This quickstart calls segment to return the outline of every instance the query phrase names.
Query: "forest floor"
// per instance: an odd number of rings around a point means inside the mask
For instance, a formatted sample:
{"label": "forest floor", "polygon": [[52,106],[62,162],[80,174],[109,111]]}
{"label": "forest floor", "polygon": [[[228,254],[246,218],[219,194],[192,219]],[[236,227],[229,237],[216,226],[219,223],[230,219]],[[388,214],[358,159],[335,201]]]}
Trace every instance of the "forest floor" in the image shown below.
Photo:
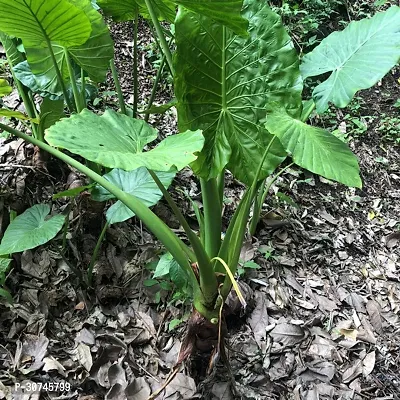
{"label": "forest floor", "polygon": [[[313,123],[330,129],[347,140],[360,161],[363,190],[351,189],[325,180],[297,168],[289,169],[271,188],[255,238],[248,238],[242,251],[240,280],[252,295],[253,301],[244,314],[228,320],[229,336],[227,344],[231,370],[221,365],[209,376],[204,376],[204,359],[198,357],[187,363],[158,399],[233,399],[233,380],[237,399],[400,399],[400,107],[400,70],[395,70],[373,89],[364,92],[345,110],[332,109],[327,118],[314,118]],[[175,364],[191,307],[183,298],[173,299],[163,280],[152,286],[152,263],[163,249],[136,219],[109,227],[95,270],[95,289],[88,291],[81,288],[80,274],[87,266],[104,221],[99,217],[104,210],[83,194],[73,200],[72,212],[68,208],[71,200],[61,199],[54,201],[54,210],[70,212],[67,253],[60,252],[61,239],[16,257],[7,283],[15,299],[14,305],[0,304],[0,399],[31,400],[40,398],[38,392],[15,391],[17,383],[48,382],[71,384],[71,391],[42,390],[40,399],[124,399],[145,400],[160,387]],[[46,170],[36,168],[33,159],[33,147],[19,140],[0,139],[0,211],[0,231],[5,232],[10,207],[20,212],[33,204],[51,201],[53,194],[81,184],[84,177],[57,162],[50,161]],[[139,32],[140,108],[145,108],[159,59],[148,29],[142,21]],[[132,93],[132,26],[127,23],[113,27],[117,64],[125,93]],[[151,116],[150,120],[163,136],[176,132],[176,113],[171,109],[166,114]],[[189,170],[184,170],[174,184],[174,189],[185,188],[196,202],[201,189]],[[243,193],[243,186],[229,178],[224,209],[228,218]],[[117,99],[110,80],[99,95],[97,108],[114,107]],[[155,211],[179,233],[180,228],[165,203],[161,202]],[[155,103],[163,104],[170,100],[170,83],[164,79]],[[195,218],[190,203],[178,190],[173,190],[186,215]],[[20,107],[18,98],[13,94],[6,100],[15,108]],[[129,94],[125,101],[133,103]]]}

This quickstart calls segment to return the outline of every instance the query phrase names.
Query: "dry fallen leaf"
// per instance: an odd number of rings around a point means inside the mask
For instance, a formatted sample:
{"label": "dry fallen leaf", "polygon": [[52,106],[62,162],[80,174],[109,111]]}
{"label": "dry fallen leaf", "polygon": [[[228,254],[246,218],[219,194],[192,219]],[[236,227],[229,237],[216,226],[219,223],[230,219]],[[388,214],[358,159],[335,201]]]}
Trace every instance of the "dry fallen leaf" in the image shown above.
{"label": "dry fallen leaf", "polygon": [[367,354],[364,358],[362,362],[362,368],[363,376],[365,377],[372,373],[373,370],[375,366],[375,360],[376,358],[375,351],[372,352]]}
{"label": "dry fallen leaf", "polygon": [[253,332],[256,341],[260,349],[265,350],[266,328],[269,323],[268,313],[266,305],[266,297],[262,292],[257,291],[254,296],[256,305],[248,319],[248,322]]}
{"label": "dry fallen leaf", "polygon": [[273,338],[274,343],[280,343],[283,347],[287,347],[292,346],[304,340],[306,336],[305,330],[300,326],[287,323],[277,324],[268,334]]}
{"label": "dry fallen leaf", "polygon": [[19,359],[19,368],[22,373],[27,374],[34,371],[41,369],[44,363],[43,360],[47,352],[49,340],[46,336],[42,335],[38,336],[32,335],[26,335],[24,342],[23,342]]}

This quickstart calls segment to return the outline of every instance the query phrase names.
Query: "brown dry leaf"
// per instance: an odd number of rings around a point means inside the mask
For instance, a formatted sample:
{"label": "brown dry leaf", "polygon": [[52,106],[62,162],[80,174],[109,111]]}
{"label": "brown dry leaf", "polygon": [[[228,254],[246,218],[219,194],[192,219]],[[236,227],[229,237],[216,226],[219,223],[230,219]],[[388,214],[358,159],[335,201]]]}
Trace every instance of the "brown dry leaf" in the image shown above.
{"label": "brown dry leaf", "polygon": [[316,336],[309,349],[308,352],[311,356],[316,356],[321,357],[326,360],[333,360],[341,362],[341,358],[336,348],[336,344],[332,340],[328,339],[318,336]]}
{"label": "brown dry leaf", "polygon": [[362,361],[360,360],[356,360],[350,365],[346,368],[342,375],[342,379],[344,383],[348,383],[352,381],[356,378],[363,373],[363,368]]}
{"label": "brown dry leaf", "polygon": [[126,394],[125,393],[125,389],[121,384],[117,383],[116,384],[112,386],[105,396],[105,400],[126,400],[127,398]]}
{"label": "brown dry leaf", "polygon": [[48,272],[51,262],[49,253],[46,251],[37,252],[34,254],[31,250],[27,250],[22,253],[21,259],[21,269],[27,274],[35,278],[42,279],[48,276]]}
{"label": "brown dry leaf", "polygon": [[336,367],[332,362],[317,360],[309,363],[305,365],[306,369],[302,372],[299,375],[303,381],[307,382],[314,381],[319,381],[323,382],[328,383],[332,380],[336,372]]}
{"label": "brown dry leaf", "polygon": [[365,377],[371,374],[375,366],[376,355],[374,350],[373,352],[367,354],[364,358],[362,362],[362,368],[363,376]]}
{"label": "brown dry leaf", "polygon": [[126,387],[125,391],[127,398],[127,400],[147,400],[151,393],[151,390],[149,385],[143,376],[142,377],[136,378]]}
{"label": "brown dry leaf", "polygon": [[85,302],[82,301],[78,303],[74,308],[75,310],[79,310],[80,311],[84,309],[85,307]]}
{"label": "brown dry leaf", "polygon": [[366,305],[366,310],[370,318],[370,321],[376,332],[379,334],[382,332],[383,328],[382,326],[381,309],[378,303],[374,300],[369,300]]}
{"label": "brown dry leaf", "polygon": [[338,309],[338,308],[337,304],[333,301],[324,296],[318,295],[314,295],[319,308],[322,311],[331,312]]}
{"label": "brown dry leaf", "polygon": [[395,231],[397,232],[393,232],[386,237],[385,239],[386,245],[388,249],[391,249],[398,245],[400,242],[400,231]]}
{"label": "brown dry leaf", "polygon": [[[176,376],[166,388],[164,393],[162,397],[160,395],[160,399],[167,400],[171,400],[174,398],[181,400],[191,400],[197,391],[195,381],[190,377],[182,373],[178,373]],[[177,397],[173,397],[174,395],[178,395]]]}
{"label": "brown dry leaf", "polygon": [[254,294],[256,306],[251,314],[248,319],[248,322],[253,332],[256,341],[258,345],[261,350],[265,350],[266,342],[265,344],[266,334],[266,328],[269,323],[268,313],[266,303],[266,295],[258,291]]}
{"label": "brown dry leaf", "polygon": [[56,370],[60,375],[65,376],[66,376],[65,369],[61,363],[53,357],[51,356],[49,357],[45,357],[43,360],[44,364],[43,369],[43,371],[47,372],[49,371]]}
{"label": "brown dry leaf", "polygon": [[288,323],[282,323],[275,326],[268,334],[273,338],[274,342],[281,344],[283,348],[293,346],[300,342],[304,340],[306,336],[306,332],[302,327]]}
{"label": "brown dry leaf", "polygon": [[240,260],[243,262],[245,262],[253,260],[255,253],[255,247],[252,242],[253,241],[246,241],[243,245],[240,254]]}
{"label": "brown dry leaf", "polygon": [[268,371],[269,376],[271,381],[275,381],[290,375],[294,368],[295,362],[295,357],[292,352],[288,352],[281,355],[277,361],[273,362],[271,367]]}
{"label": "brown dry leaf", "polygon": [[18,364],[20,370],[23,374],[27,374],[34,371],[40,370],[44,364],[43,360],[47,352],[49,340],[46,336],[42,335],[39,336],[27,334],[20,350],[19,357],[16,353],[16,360]]}
{"label": "brown dry leaf", "polygon": [[90,348],[89,346],[83,343],[79,343],[75,349],[70,353],[75,356],[76,360],[85,368],[85,370],[89,372],[91,370],[93,363],[93,361]]}
{"label": "brown dry leaf", "polygon": [[231,382],[218,382],[213,385],[211,392],[215,397],[213,398],[216,400],[233,400],[234,398],[231,389]]}

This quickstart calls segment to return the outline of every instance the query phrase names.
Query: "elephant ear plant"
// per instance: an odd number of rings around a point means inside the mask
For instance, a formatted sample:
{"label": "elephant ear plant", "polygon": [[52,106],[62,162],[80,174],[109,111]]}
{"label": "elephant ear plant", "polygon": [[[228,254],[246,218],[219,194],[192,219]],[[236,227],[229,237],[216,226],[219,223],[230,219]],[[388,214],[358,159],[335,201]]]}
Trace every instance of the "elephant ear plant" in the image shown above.
{"label": "elephant ear plant", "polygon": [[[188,323],[187,335],[180,356],[180,362],[203,343],[210,343],[210,332],[218,338],[217,355],[223,350],[223,305],[233,285],[245,307],[245,302],[234,279],[252,207],[260,209],[264,196],[264,182],[288,156],[296,164],[312,172],[353,187],[361,187],[358,163],[348,146],[325,130],[305,124],[314,107],[314,102],[302,103],[303,78],[333,71],[325,86],[314,91],[314,98],[318,111],[324,111],[329,100],[339,106],[345,106],[356,91],[372,85],[393,67],[400,57],[400,7],[394,7],[370,20],[352,23],[345,31],[333,35],[306,58],[301,69],[296,51],[278,16],[269,9],[266,1],[254,0],[237,1],[143,0],[99,0],[98,4],[117,19],[124,7],[150,18],[155,27],[174,81],[180,133],[165,138],[156,146],[144,152],[145,147],[156,138],[157,132],[145,121],[109,110],[100,116],[85,109],[59,121],[46,130],[45,139],[48,144],[2,124],[0,128],[32,143],[87,175],[98,187],[93,194],[104,199],[114,197],[145,223],[148,228],[162,243],[188,278],[193,289],[193,313]],[[134,190],[128,190],[116,172],[111,180],[109,173],[103,176],[64,153],[62,149],[81,156],[90,162],[110,169],[128,171],[147,170],[175,214],[186,233],[186,242],[182,241],[164,222],[153,213]],[[201,216],[199,210],[200,232],[192,230],[166,188],[170,181],[162,182],[162,174],[175,173],[189,166],[200,180],[203,208]],[[222,208],[224,193],[224,178],[227,170],[247,188],[225,232],[222,231]],[[6,13],[11,3],[36,4],[40,0],[0,0],[0,7],[6,12],[0,16],[0,29],[25,41],[25,27],[11,23],[16,13]],[[175,13],[176,4],[179,8],[174,21],[176,50],[171,53],[158,20]],[[85,46],[85,43],[66,42],[75,31],[72,27],[63,41],[57,36],[51,40],[71,52],[70,46]],[[391,42],[391,46],[368,46],[380,34]],[[79,37],[83,41],[92,35],[86,23]],[[65,25],[57,25],[47,35],[63,30]],[[79,2],[62,0],[78,8]],[[50,41],[46,37],[40,43],[48,46]],[[107,217],[109,223],[115,212],[108,212]],[[374,64],[374,74],[370,73],[370,62]],[[41,38],[44,30],[38,30],[37,36]],[[30,57],[27,51],[27,62],[30,66]],[[47,28],[45,16],[42,24]]]}

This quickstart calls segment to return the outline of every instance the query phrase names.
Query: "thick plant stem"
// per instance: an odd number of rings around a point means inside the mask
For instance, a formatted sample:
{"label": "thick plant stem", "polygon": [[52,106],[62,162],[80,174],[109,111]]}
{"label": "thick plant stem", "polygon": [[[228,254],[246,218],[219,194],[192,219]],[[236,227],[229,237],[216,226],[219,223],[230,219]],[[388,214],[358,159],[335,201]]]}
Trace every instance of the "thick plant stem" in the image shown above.
{"label": "thick plant stem", "polygon": [[138,83],[138,30],[138,26],[139,14],[137,6],[135,6],[134,32],[133,33],[133,117],[135,118],[137,117],[138,103],[139,98]]}
{"label": "thick plant stem", "polygon": [[[0,41],[5,49],[7,61],[10,67],[11,73],[14,81],[17,87],[18,92],[21,97],[25,107],[27,113],[30,118],[34,118],[38,117],[38,114],[32,96],[30,96],[31,92],[17,79],[13,70],[14,66],[20,62],[24,61],[24,58],[20,55],[14,42],[9,36],[1,32],[0,33]],[[39,130],[36,124],[31,122],[31,127],[33,136],[43,141],[43,138],[39,137]],[[19,55],[18,57],[15,57],[15,53]]]}
{"label": "thick plant stem", "polygon": [[172,58],[172,54],[161,26],[154,9],[151,1],[149,0],[145,0],[146,6],[147,7],[153,24],[160,42],[160,45],[166,57],[172,76],[174,76],[174,70]]}
{"label": "thick plant stem", "polygon": [[218,191],[218,187],[216,177],[208,180],[200,179],[204,213],[205,245],[206,252],[210,258],[217,256],[219,252],[221,244],[222,218],[222,212],[220,200],[220,195]]}
{"label": "thick plant stem", "polygon": [[56,73],[57,79],[62,89],[66,104],[71,112],[75,111],[74,107],[69,98],[67,90],[59,68],[49,39],[46,36],[46,41],[47,45]]}
{"label": "thick plant stem", "polygon": [[81,68],[81,94],[82,102],[85,108],[87,107],[86,96],[86,85],[85,76],[85,72],[83,68]]}
{"label": "thick plant stem", "polygon": [[[219,256],[222,259],[227,263],[233,275],[236,273],[238,263],[241,249],[246,231],[248,217],[249,217],[251,206],[260,184],[259,179],[264,162],[276,137],[277,136],[273,136],[268,145],[265,151],[262,159],[259,165],[252,184],[241,201],[228,227],[221,249]],[[221,295],[225,300],[231,290],[232,284],[228,276],[226,276],[220,292]]]}
{"label": "thick plant stem", "polygon": [[[4,130],[33,144],[44,150],[80,171],[92,180],[102,186],[111,193],[131,210],[135,213],[138,218],[142,220],[149,229],[163,244],[181,266],[187,270],[193,284],[195,293],[199,293],[200,289],[194,273],[189,263],[187,253],[183,250],[186,246],[164,222],[139,200],[133,196],[123,191],[109,181],[75,159],[44,143],[17,130],[0,123],[0,129]],[[200,303],[200,313],[204,308]]]}
{"label": "thick plant stem", "polygon": [[225,181],[225,170],[223,170],[220,174],[217,179],[217,185],[219,196],[220,206],[222,211],[223,200],[224,200]]}
{"label": "thick plant stem", "polygon": [[253,215],[250,224],[249,229],[250,235],[254,236],[260,217],[262,206],[263,205],[271,187],[282,174],[287,170],[295,164],[291,163],[282,169],[270,180],[266,186],[264,181],[259,191],[255,201],[254,206]]}
{"label": "thick plant stem", "polygon": [[[159,68],[157,72],[156,76],[149,100],[146,110],[147,111],[149,111],[154,101],[157,90],[158,85],[161,78],[163,69],[166,59],[165,55],[163,55],[160,64]],[[147,113],[144,118],[144,119],[147,123],[149,121],[150,113]]]}
{"label": "thick plant stem", "polygon": [[88,267],[87,275],[87,279],[89,287],[93,286],[92,285],[93,277],[93,269],[98,256],[99,251],[100,249],[107,230],[109,226],[109,222],[106,222],[100,234],[98,239],[94,250]]}
{"label": "thick plant stem", "polygon": [[110,64],[111,70],[114,83],[117,93],[118,96],[121,113],[127,115],[125,103],[121,87],[118,76],[114,60],[113,58],[110,62]]}
{"label": "thick plant stem", "polygon": [[75,105],[77,112],[79,113],[85,108],[82,103],[82,98],[80,92],[79,92],[74,71],[72,65],[68,50],[64,46],[64,54],[69,74],[71,82]]}
{"label": "thick plant stem", "polygon": [[[25,107],[27,113],[30,118],[37,118],[38,114],[33,100],[29,95],[29,91],[25,87],[15,76],[13,72],[12,73],[13,77],[16,84],[18,92],[21,97]],[[38,129],[37,125],[31,122],[32,135],[42,141],[45,139],[40,134],[40,129]]]}
{"label": "thick plant stem", "polygon": [[205,302],[205,307],[212,308],[217,297],[218,293],[217,289],[218,285],[215,273],[211,262],[206,251],[197,235],[193,232],[188,223],[175,202],[156,174],[152,171],[148,170],[153,179],[163,194],[169,205],[185,231],[196,255],[199,269],[200,281],[200,286]]}

